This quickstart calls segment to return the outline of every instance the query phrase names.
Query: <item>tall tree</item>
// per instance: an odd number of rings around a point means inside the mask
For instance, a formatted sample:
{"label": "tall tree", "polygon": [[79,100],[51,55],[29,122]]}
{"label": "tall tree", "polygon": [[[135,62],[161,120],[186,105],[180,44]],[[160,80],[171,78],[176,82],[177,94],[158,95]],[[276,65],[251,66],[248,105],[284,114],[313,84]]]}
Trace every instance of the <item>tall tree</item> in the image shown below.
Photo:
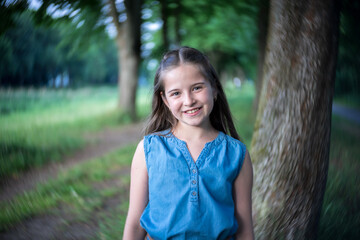
{"label": "tall tree", "polygon": [[110,12],[117,31],[116,40],[118,48],[119,64],[119,92],[120,96],[119,101],[119,105],[124,114],[130,116],[132,120],[136,120],[136,92],[138,81],[138,74],[140,59],[141,34],[140,30],[141,24],[141,12],[142,0],[124,0],[125,11],[126,15],[126,20],[120,23],[119,12],[116,6],[115,0],[109,0]]}
{"label": "tall tree", "polygon": [[[116,37],[116,42],[118,47],[119,69],[118,83],[119,91],[119,106],[124,115],[128,115],[132,120],[136,120],[136,91],[138,80],[138,73],[140,58],[140,49],[141,41],[140,37],[142,0],[127,0],[121,1],[109,0],[105,1],[95,0],[50,0],[44,1],[38,11],[42,16],[46,16],[46,13],[50,11],[62,10],[63,17],[67,17],[79,22],[79,25],[87,25],[86,29],[89,31],[104,30],[100,27],[107,23],[106,19],[109,14],[112,18],[112,22],[115,26],[117,32]],[[108,8],[108,11],[103,10]]]}
{"label": "tall tree", "polygon": [[175,24],[175,45],[179,47],[181,46],[181,36],[180,32],[181,24],[181,14],[180,14],[182,10],[181,4],[181,0],[175,0],[176,6],[177,7],[173,10],[174,12]]}
{"label": "tall tree", "polygon": [[180,26],[181,18],[181,0],[160,0],[160,7],[162,26],[161,31],[163,48],[164,48],[166,52],[170,48],[175,46],[180,48],[181,42]]}
{"label": "tall tree", "polygon": [[272,0],[270,5],[269,32],[263,77],[263,83],[257,118],[252,143],[252,156],[255,174],[254,195],[254,206],[255,232],[258,239],[316,239],[319,218],[326,183],[328,167],[332,103],[338,42],[339,10],[339,0],[300,1],[296,0]]}
{"label": "tall tree", "polygon": [[168,23],[169,11],[168,4],[166,0],[160,0],[161,15],[162,25],[162,42],[165,50],[167,51],[169,48],[169,44],[168,27]]}

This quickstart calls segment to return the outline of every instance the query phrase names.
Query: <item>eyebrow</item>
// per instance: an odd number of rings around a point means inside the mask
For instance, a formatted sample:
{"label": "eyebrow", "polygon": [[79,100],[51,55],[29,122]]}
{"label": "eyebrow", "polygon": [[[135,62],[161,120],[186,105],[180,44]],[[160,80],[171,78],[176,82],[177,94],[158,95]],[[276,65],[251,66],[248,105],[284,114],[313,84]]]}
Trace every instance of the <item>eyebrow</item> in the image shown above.
{"label": "eyebrow", "polygon": [[[202,82],[198,82],[191,85],[191,87],[193,87],[197,85],[205,85],[205,81],[200,81]],[[168,91],[167,90],[167,94],[171,93],[172,92],[180,90],[178,89],[172,89]]]}
{"label": "eyebrow", "polygon": [[172,93],[170,92],[178,91],[178,89],[172,89],[168,91],[167,94]]}

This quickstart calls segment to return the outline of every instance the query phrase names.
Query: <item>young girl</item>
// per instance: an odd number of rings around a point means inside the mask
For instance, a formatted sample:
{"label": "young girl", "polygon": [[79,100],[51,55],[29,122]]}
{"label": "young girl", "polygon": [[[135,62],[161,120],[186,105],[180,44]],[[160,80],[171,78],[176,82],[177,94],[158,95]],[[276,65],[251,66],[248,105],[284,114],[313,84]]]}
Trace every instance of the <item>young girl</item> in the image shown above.
{"label": "young girl", "polygon": [[220,82],[214,69],[205,55],[195,49],[186,47],[166,53],[155,76],[151,117],[146,130],[146,136],[139,144],[134,155],[131,169],[130,202],[123,239],[127,240],[142,239],[205,239],[209,240],[222,239],[253,239],[251,192],[252,188],[252,167],[249,154],[244,144],[240,141],[232,120],[228,104]]}

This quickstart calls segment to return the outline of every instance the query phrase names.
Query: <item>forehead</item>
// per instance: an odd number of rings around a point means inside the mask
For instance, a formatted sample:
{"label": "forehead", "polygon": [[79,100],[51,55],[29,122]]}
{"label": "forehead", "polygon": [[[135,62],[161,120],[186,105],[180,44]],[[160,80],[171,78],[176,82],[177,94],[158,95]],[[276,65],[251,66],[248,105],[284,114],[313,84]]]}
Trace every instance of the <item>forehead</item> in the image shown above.
{"label": "forehead", "polygon": [[164,88],[170,87],[174,85],[177,85],[192,84],[203,81],[208,82],[201,72],[200,69],[197,65],[191,64],[182,64],[180,65],[163,72],[162,77],[163,84]]}

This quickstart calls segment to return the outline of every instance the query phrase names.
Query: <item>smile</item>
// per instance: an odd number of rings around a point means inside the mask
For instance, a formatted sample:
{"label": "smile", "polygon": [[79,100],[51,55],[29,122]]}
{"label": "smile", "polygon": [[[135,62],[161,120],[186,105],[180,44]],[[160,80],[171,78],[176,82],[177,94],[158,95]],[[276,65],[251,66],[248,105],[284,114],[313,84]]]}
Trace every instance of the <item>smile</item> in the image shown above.
{"label": "smile", "polygon": [[197,108],[190,110],[184,112],[188,114],[192,114],[200,110],[200,108]]}

